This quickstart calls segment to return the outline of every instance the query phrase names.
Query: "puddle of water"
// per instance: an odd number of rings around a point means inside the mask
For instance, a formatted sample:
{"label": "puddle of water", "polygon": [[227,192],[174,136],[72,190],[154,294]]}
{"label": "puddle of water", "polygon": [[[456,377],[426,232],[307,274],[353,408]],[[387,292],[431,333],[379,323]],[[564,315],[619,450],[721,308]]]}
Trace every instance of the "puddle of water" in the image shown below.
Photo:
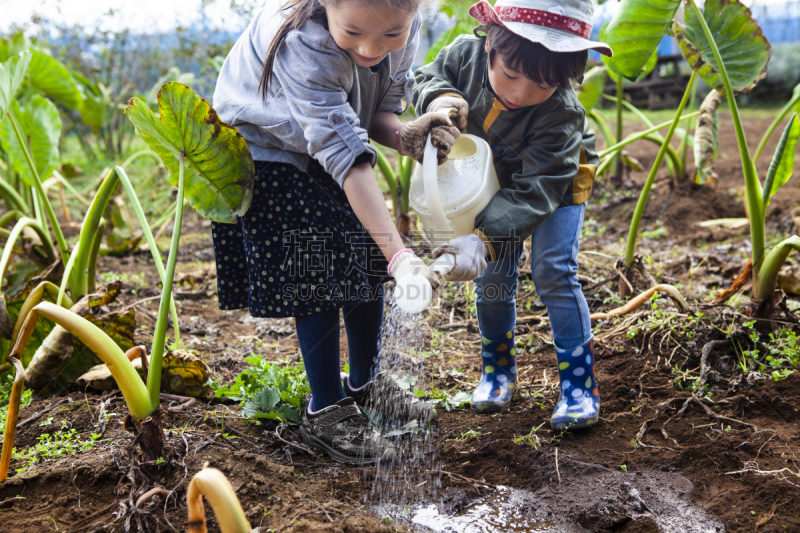
{"label": "puddle of water", "polygon": [[514,491],[506,487],[498,486],[497,490],[469,506],[456,516],[449,516],[440,513],[437,505],[431,505],[418,509],[410,520],[414,523],[436,533],[485,533],[508,532],[522,532],[539,533],[564,531],[564,527],[558,527],[552,522],[533,517],[531,508],[520,503],[515,496]]}

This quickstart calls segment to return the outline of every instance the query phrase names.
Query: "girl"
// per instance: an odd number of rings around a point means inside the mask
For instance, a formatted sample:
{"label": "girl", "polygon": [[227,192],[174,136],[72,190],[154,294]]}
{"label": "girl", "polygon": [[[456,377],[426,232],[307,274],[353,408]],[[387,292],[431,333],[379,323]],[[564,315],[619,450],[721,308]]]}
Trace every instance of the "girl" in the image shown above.
{"label": "girl", "polygon": [[[445,116],[431,116],[403,125],[399,117],[410,100],[413,83],[409,72],[419,41],[418,0],[270,0],[230,51],[220,74],[212,102],[223,121],[238,128],[248,143],[255,163],[256,175],[250,210],[235,224],[213,224],[212,231],[218,275],[220,309],[248,308],[257,317],[295,317],[297,335],[312,393],[299,430],[307,443],[319,447],[335,460],[360,464],[391,459],[396,453],[358,407],[406,423],[414,419],[424,424],[436,416],[433,408],[402,390],[387,374],[378,374],[383,307],[383,282],[416,273],[427,276],[434,287],[441,283],[403,243],[393,224],[372,168],[377,158],[369,138],[420,160],[428,132],[443,161],[459,133]],[[349,351],[350,375],[339,378],[339,308],[343,309]]]}

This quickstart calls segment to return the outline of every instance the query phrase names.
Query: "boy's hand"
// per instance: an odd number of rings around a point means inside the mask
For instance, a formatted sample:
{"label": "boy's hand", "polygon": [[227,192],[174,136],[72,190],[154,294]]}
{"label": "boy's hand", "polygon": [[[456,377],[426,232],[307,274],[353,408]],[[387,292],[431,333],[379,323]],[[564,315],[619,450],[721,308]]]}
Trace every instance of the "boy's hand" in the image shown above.
{"label": "boy's hand", "polygon": [[433,251],[432,256],[437,258],[446,253],[455,254],[455,267],[443,278],[447,281],[470,281],[475,279],[481,272],[487,268],[488,264],[486,257],[488,251],[486,245],[481,238],[474,234],[470,234],[453,239],[445,243]]}
{"label": "boy's hand", "polygon": [[437,156],[438,164],[444,163],[447,159],[450,149],[460,135],[459,131],[452,123],[450,119],[442,114],[426,114],[421,117],[404,125],[399,131],[399,151],[402,155],[406,155],[421,163],[423,158],[428,134],[431,133],[431,142],[437,149]]}
{"label": "boy's hand", "polygon": [[429,113],[435,113],[450,108],[456,109],[458,113],[453,121],[456,127],[461,131],[466,131],[469,108],[467,101],[462,98],[454,96],[440,96],[432,101],[429,105],[426,112]]}

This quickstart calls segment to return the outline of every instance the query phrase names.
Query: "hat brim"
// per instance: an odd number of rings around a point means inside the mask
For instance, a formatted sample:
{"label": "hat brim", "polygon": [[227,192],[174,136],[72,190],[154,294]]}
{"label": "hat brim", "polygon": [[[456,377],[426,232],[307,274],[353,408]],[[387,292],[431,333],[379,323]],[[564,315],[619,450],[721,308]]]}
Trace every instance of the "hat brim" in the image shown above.
{"label": "hat brim", "polygon": [[523,22],[506,22],[502,21],[487,0],[482,0],[470,7],[469,14],[481,24],[497,24],[522,37],[532,42],[539,43],[549,50],[555,52],[571,52],[582,51],[591,49],[609,57],[613,56],[613,51],[607,44],[588,40],[582,37],[563,31]]}

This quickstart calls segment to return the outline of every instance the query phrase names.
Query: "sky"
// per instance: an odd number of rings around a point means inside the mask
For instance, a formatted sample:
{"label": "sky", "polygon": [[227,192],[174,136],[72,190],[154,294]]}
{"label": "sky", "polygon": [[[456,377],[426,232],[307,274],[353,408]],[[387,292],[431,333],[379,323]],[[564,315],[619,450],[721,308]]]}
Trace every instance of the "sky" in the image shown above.
{"label": "sky", "polygon": [[[170,30],[179,25],[184,26],[200,22],[204,13],[214,26],[229,27],[233,30],[243,28],[247,24],[230,7],[230,0],[206,0],[205,9],[201,0],[0,0],[0,32],[7,31],[12,24],[27,25],[37,15],[71,24],[81,24],[87,26],[99,26],[105,30],[117,31],[126,28],[141,31],[161,32]],[[107,16],[110,11],[113,15]]]}

